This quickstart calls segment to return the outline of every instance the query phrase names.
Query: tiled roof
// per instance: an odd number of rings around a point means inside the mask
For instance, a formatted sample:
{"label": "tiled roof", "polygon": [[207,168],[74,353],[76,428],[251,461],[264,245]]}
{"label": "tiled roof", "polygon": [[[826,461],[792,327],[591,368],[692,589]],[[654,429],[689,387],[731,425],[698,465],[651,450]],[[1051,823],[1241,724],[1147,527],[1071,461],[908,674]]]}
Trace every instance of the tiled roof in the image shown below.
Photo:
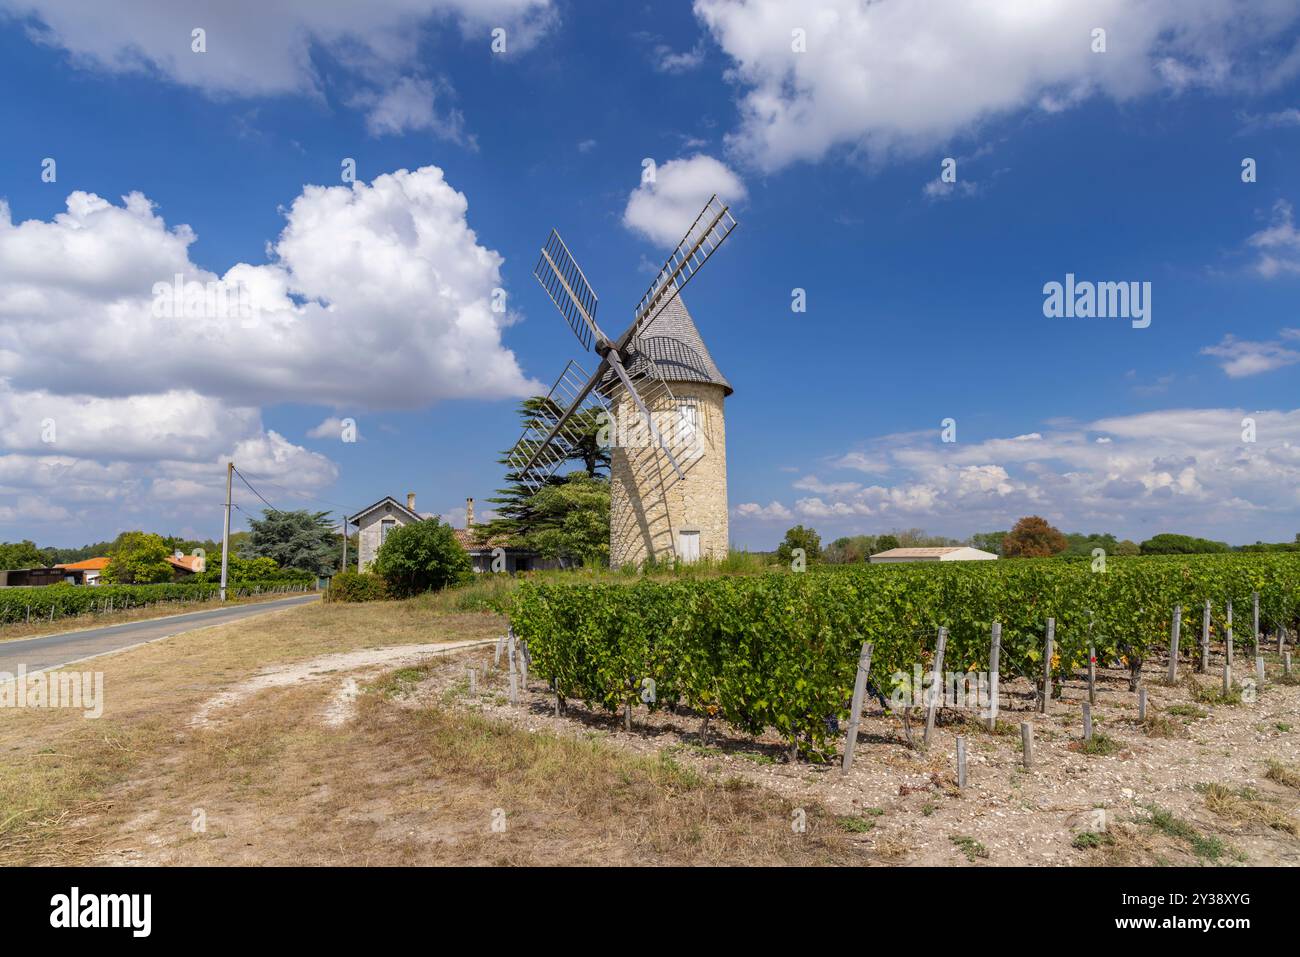
{"label": "tiled roof", "polygon": [[381,506],[386,504],[394,507],[413,521],[419,521],[424,517],[413,511],[390,496],[386,496],[351,516],[346,517],[349,523],[357,523],[363,516]]}
{"label": "tiled roof", "polygon": [[459,528],[453,528],[453,532],[458,542],[468,551],[479,551],[500,547],[510,551],[521,552],[526,551],[515,546],[509,545],[507,539],[500,536],[488,539],[486,543],[480,543],[476,537],[475,530]]}
{"label": "tiled roof", "polygon": [[179,556],[169,555],[166,560],[175,567],[192,572],[197,572],[199,563],[203,560],[198,556]]}
{"label": "tiled roof", "polygon": [[96,557],[73,563],[59,564],[53,567],[68,570],[81,570],[85,571],[92,570],[102,570],[107,567],[110,561],[109,557]]}

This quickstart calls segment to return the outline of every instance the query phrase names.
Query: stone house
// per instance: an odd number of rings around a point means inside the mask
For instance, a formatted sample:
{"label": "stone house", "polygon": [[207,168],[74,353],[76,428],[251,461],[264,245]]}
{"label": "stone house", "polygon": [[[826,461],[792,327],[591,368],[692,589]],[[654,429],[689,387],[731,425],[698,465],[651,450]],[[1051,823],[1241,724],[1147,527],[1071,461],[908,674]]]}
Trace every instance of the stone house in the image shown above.
{"label": "stone house", "polygon": [[358,545],[357,568],[364,572],[373,561],[381,544],[394,527],[420,521],[429,516],[422,516],[415,511],[415,492],[407,494],[407,502],[405,506],[389,495],[346,519],[348,523],[358,525]]}

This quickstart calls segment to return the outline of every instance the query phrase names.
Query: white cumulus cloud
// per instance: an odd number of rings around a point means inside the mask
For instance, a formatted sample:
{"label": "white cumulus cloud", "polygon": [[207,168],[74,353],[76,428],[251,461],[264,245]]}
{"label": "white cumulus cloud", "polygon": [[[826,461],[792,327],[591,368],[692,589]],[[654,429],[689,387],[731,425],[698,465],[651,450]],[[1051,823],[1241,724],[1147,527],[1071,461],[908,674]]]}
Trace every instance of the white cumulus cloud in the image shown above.
{"label": "white cumulus cloud", "polygon": [[[1300,13],[1293,0],[1257,0],[1245,16],[1238,0],[952,0],[828,0],[806,5],[779,0],[695,0],[694,11],[734,63],[733,74],[742,87],[740,127],[729,141],[739,153],[766,170],[819,159],[837,148],[875,155],[931,149],[989,119],[1032,108],[1057,113],[1099,93],[1121,101],[1159,90],[1180,91],[1189,87],[1250,87],[1268,84],[1286,73],[1288,50],[1268,46]],[[1106,29],[1106,53],[1093,52],[1093,29]]]}
{"label": "white cumulus cloud", "polygon": [[623,216],[625,226],[645,236],[658,245],[672,247],[678,243],[713,194],[717,194],[724,203],[735,206],[746,197],[745,187],[739,176],[719,160],[704,154],[697,154],[690,157],[672,160],[656,167],[654,181],[643,182],[630,194]]}

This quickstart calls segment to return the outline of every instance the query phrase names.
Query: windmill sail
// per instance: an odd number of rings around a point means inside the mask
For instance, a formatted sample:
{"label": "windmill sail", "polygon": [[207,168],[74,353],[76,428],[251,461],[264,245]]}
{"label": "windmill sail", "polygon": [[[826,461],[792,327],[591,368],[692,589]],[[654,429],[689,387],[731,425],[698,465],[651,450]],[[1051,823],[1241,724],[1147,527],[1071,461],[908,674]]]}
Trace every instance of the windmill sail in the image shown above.
{"label": "windmill sail", "polygon": [[682,289],[730,234],[738,223],[727,207],[714,194],[663,266],[637,306],[632,325],[620,342],[624,342],[654,318]]}
{"label": "windmill sail", "polygon": [[507,456],[507,465],[517,476],[519,483],[535,492],[544,485],[563,463],[575,456],[581,446],[590,423],[588,413],[594,414],[607,409],[603,396],[588,385],[593,380],[577,362],[570,360],[541,405],[529,421],[520,438]]}
{"label": "windmill sail", "polygon": [[534,270],[534,274],[566,320],[573,332],[585,349],[590,350],[593,338],[604,339],[595,322],[598,297],[556,230],[552,230]]}

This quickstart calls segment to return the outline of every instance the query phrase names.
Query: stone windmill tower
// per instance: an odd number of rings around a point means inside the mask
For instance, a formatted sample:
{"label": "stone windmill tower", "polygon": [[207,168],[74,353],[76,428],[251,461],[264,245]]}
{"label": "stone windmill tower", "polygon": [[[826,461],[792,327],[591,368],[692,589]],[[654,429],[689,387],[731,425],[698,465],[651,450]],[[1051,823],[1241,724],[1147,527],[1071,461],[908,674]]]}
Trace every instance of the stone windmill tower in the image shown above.
{"label": "stone windmill tower", "polygon": [[522,483],[534,490],[541,487],[576,448],[593,414],[604,418],[611,447],[611,566],[726,556],[728,544],[724,400],[733,391],[707,349],[679,292],[738,224],[716,195],[708,202],[638,304],[631,325],[613,340],[596,325],[597,296],[557,233],[552,231],[534,272],[584,347],[597,351],[601,361],[592,376],[571,360],[551,390],[542,412],[531,421],[507,459]]}

